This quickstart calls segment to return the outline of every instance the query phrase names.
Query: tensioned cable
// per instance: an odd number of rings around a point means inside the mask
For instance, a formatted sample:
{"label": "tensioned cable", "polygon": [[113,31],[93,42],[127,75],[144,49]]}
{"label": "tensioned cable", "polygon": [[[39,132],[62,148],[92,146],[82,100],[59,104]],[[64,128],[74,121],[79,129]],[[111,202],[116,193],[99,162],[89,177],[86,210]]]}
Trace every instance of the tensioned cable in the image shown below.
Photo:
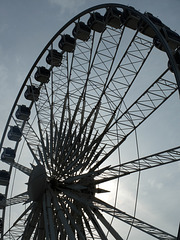
{"label": "tensioned cable", "polygon": [[[120,182],[120,178],[117,179],[116,190],[114,204],[114,209],[116,207],[117,203],[118,193]],[[120,145],[118,148],[118,155],[119,169],[119,173],[120,171],[121,157],[120,149]],[[117,123],[116,126],[117,138],[117,142],[120,141],[118,137],[119,136],[118,133]],[[114,216],[113,216],[110,223],[110,225],[111,227],[114,219]],[[106,235],[107,237],[109,233],[109,228],[108,231]],[[115,210],[114,211],[115,213]]]}
{"label": "tensioned cable", "polygon": [[[14,176],[13,177],[11,190],[10,195],[10,199],[12,197],[14,189],[15,179],[17,170],[15,167]],[[17,164],[19,161],[24,147],[25,142],[26,142],[24,138],[24,140],[18,157]],[[9,225],[8,223],[9,226],[9,230],[11,226],[11,206],[10,204],[9,213]]]}
{"label": "tensioned cable", "polygon": [[[135,218],[137,210],[137,205],[138,201],[139,191],[140,183],[141,171],[139,171],[138,175],[137,184],[136,193],[135,202],[134,209],[133,218],[134,218]],[[140,157],[139,148],[138,144],[137,133],[137,129],[135,129],[135,134],[136,148],[138,160]],[[131,232],[132,230],[133,225],[134,221],[134,219],[133,220],[128,232],[126,240],[128,240]],[[139,170],[140,168],[140,161],[139,163]]]}
{"label": "tensioned cable", "polygon": [[[10,194],[10,199],[12,197],[14,189],[15,180],[17,169],[15,169],[13,178],[12,183],[11,191]],[[25,138],[22,144],[21,151],[20,149],[19,155],[17,160],[17,164],[19,162],[23,149],[26,142],[26,140]],[[9,223],[8,224],[10,229],[11,225],[10,221],[11,219],[11,206],[10,204],[9,215]],[[35,116],[32,122],[32,124],[33,124],[36,118],[36,116]],[[33,165],[34,162],[34,158],[32,163]]]}

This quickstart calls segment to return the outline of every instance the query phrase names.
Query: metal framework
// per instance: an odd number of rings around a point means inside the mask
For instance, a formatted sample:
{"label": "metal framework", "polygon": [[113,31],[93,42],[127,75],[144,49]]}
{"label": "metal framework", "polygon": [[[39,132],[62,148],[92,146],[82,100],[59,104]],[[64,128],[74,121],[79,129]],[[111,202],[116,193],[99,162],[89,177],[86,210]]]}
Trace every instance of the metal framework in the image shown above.
{"label": "metal framework", "polygon": [[[38,57],[27,76],[20,90],[10,113],[1,141],[2,163],[6,163],[11,180],[6,179],[1,186],[4,190],[4,199],[0,200],[2,225],[0,228],[1,240],[11,239],[36,240],[54,239],[71,240],[110,239],[108,233],[112,239],[121,240],[125,238],[105,216],[107,215],[140,230],[153,238],[165,240],[174,240],[180,238],[169,233],[126,213],[116,207],[117,193],[115,198],[115,202],[107,203],[98,198],[98,194],[108,192],[100,184],[141,172],[145,170],[180,161],[180,146],[142,157],[136,156],[134,160],[123,161],[120,156],[120,150],[130,137],[140,129],[144,122],[151,121],[151,116],[156,115],[169,99],[179,91],[180,75],[178,64],[172,53],[177,50],[180,40],[166,39],[159,30],[166,27],[163,23],[159,25],[145,14],[141,14],[133,8],[118,4],[103,4],[89,9],[79,14],[62,27],[48,43]],[[29,179],[25,190],[12,195],[15,183],[13,175],[17,176],[20,172]],[[20,209],[19,217],[9,226],[5,219],[6,211],[9,211],[9,219],[13,212],[14,206]],[[16,126],[22,134],[24,141],[13,135],[9,138],[8,131],[10,126]],[[17,106],[26,105],[31,115],[27,117],[23,112],[17,117]],[[26,90],[26,86],[32,86],[38,90],[29,92],[29,100],[23,96]],[[158,37],[163,47],[163,53],[158,49],[153,40],[154,36]],[[36,72],[41,66],[45,66],[46,70],[37,81]],[[9,143],[16,156],[5,153]],[[57,49],[61,58],[56,58],[52,52]],[[156,59],[160,59],[161,64],[157,72]],[[71,32],[75,33],[72,39],[66,36]],[[50,62],[46,59],[49,52],[52,61]],[[121,192],[118,183],[115,192]],[[65,39],[61,47],[59,40]],[[142,26],[147,28],[142,32]],[[26,209],[22,208],[25,203]],[[76,27],[73,31],[74,23]],[[174,49],[170,48],[175,45]]]}

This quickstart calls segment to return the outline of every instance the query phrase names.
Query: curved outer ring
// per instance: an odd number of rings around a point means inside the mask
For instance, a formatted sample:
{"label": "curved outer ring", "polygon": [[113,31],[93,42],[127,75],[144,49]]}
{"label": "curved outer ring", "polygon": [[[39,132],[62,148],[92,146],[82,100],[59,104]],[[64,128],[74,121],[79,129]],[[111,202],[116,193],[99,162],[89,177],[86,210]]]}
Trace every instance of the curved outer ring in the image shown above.
{"label": "curved outer ring", "polygon": [[[91,7],[85,10],[78,14],[65,24],[52,38],[46,45],[39,55],[38,57],[32,66],[24,81],[16,98],[8,118],[2,137],[0,144],[0,151],[1,151],[5,137],[6,137],[7,130],[11,119],[18,102],[19,99],[33,71],[37,65],[41,58],[50,46],[55,39],[71,24],[76,20],[84,15],[96,10],[103,8],[114,7],[125,9],[127,9],[136,14],[140,16],[140,18],[144,20],[153,30],[160,40],[166,52],[172,67],[177,83],[179,91],[180,91],[180,72],[174,58],[172,54],[172,51],[169,46],[167,42],[160,32],[159,30],[153,22],[147,17],[143,14],[134,9],[130,8],[127,6],[121,4],[113,3],[105,3],[107,4],[102,4]],[[5,209],[4,207],[2,217],[4,223],[5,212]],[[7,195],[9,184],[6,188],[6,194],[4,195]],[[11,174],[12,167],[10,167],[10,172]]]}
{"label": "curved outer ring", "polygon": [[[1,150],[4,140],[9,123],[16,106],[19,99],[26,84],[34,69],[37,65],[39,61],[51,44],[60,34],[62,32],[72,23],[77,19],[86,14],[95,10],[102,8],[112,7],[116,7],[125,9],[129,9],[129,7],[125,6],[125,5],[113,3],[108,3],[110,4],[103,4],[99,5],[89,8],[86,10],[77,15],[64,25],[52,38],[47,44],[42,51],[34,63],[25,79],[21,88],[19,92],[12,108],[4,130],[0,145],[0,150]],[[168,44],[162,35],[159,30],[152,21],[143,14],[134,9],[130,9],[130,11],[134,12],[140,16],[143,20],[149,24],[149,25],[154,31],[162,43],[170,61],[178,86],[180,92],[180,73],[178,69],[177,65],[172,54],[172,52]]]}

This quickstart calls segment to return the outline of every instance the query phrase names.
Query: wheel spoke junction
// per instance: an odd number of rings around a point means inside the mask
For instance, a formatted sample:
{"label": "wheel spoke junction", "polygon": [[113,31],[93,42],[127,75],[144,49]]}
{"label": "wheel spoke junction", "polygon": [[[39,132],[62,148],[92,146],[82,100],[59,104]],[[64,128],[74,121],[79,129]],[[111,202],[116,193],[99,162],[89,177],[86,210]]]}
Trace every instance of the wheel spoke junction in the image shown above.
{"label": "wheel spoke junction", "polygon": [[[40,54],[27,76],[14,104],[4,131],[1,143],[1,163],[4,170],[0,172],[0,186],[2,191],[0,202],[0,229],[1,239],[51,240],[60,239],[65,240],[116,239],[121,240],[126,238],[124,233],[117,228],[113,221],[122,222],[143,232],[149,237],[165,240],[176,240],[176,237],[159,228],[126,213],[119,209],[118,196],[121,189],[119,182],[124,176],[128,177],[132,173],[140,173],[144,170],[157,168],[180,160],[180,146],[165,150],[161,150],[140,157],[138,133],[147,134],[149,125],[154,118],[161,116],[163,110],[168,108],[168,102],[175,98],[178,102],[179,70],[180,53],[178,47],[180,43],[180,37],[168,37],[169,29],[158,19],[148,13],[142,14],[132,8],[117,4],[105,4],[91,8],[79,14],[71,20],[53,37]],[[132,138],[136,146],[136,153],[133,158],[123,158],[120,153],[125,144],[129,143],[127,154],[132,150]],[[117,182],[110,191],[115,194],[114,199],[109,202],[104,202],[100,196],[108,194],[109,190],[103,183],[108,184],[113,181]],[[161,34],[166,30],[166,35]],[[138,185],[136,195],[138,196]]]}

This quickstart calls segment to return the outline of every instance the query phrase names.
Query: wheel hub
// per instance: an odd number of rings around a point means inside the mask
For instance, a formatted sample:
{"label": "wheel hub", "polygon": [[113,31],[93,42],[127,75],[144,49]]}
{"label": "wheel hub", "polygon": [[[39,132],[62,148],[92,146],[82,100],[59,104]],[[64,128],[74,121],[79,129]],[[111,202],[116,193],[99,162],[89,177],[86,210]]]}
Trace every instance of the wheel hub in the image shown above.
{"label": "wheel hub", "polygon": [[45,169],[43,165],[36,165],[38,166],[33,166],[33,169],[29,178],[28,185],[28,191],[29,199],[32,201],[40,201],[47,187],[48,182],[50,187],[53,191],[63,192],[64,189],[68,189],[72,191],[74,191],[87,195],[90,197],[94,196],[97,191],[94,181],[95,180],[91,177],[86,177],[78,181],[71,183],[62,182],[54,178],[52,178],[48,181],[47,182],[47,177]]}
{"label": "wheel hub", "polygon": [[59,181],[54,178],[53,178],[49,181],[51,189],[55,190],[59,192],[63,192],[64,189],[68,189],[74,191],[84,194],[88,195],[90,198],[90,196],[94,196],[96,191],[96,187],[93,178],[86,177],[78,181],[70,183],[62,182]]}
{"label": "wheel hub", "polygon": [[46,188],[47,182],[46,172],[44,166],[40,165],[36,165],[38,166],[33,166],[33,169],[30,176],[28,184],[28,192],[30,200],[35,201],[39,201],[43,195],[43,192],[44,194]]}

